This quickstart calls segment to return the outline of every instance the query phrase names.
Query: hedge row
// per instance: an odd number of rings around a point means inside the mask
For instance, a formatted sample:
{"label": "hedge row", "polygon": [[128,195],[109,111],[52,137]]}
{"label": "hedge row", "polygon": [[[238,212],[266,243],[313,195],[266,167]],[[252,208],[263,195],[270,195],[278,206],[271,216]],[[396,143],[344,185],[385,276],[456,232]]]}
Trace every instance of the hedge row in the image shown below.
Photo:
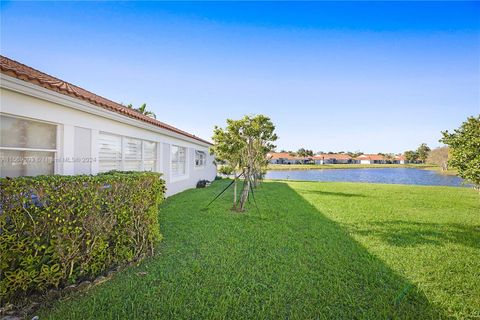
{"label": "hedge row", "polygon": [[41,292],[49,288],[63,286],[94,277],[109,269],[144,257],[152,253],[155,244],[160,238],[158,216],[158,208],[164,197],[165,185],[159,173],[135,172],[114,172],[93,176],[53,176],[21,177],[12,179],[0,178],[0,306],[32,292]]}

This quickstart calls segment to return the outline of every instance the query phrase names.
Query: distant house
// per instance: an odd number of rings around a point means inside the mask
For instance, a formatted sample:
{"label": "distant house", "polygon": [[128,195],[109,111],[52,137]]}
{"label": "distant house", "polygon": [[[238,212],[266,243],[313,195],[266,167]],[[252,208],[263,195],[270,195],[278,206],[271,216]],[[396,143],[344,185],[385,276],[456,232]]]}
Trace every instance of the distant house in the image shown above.
{"label": "distant house", "polygon": [[270,164],[286,164],[287,162],[291,157],[288,152],[281,152],[277,153],[275,152],[271,152],[267,154],[267,158]]}
{"label": "distant house", "polygon": [[394,164],[404,164],[408,163],[408,162],[405,157],[406,156],[401,155],[397,155],[397,157],[396,155],[393,161]]}
{"label": "distant house", "polygon": [[347,154],[320,154],[313,157],[313,159],[315,164],[346,164],[353,163],[352,157]]}
{"label": "distant house", "polygon": [[311,157],[301,157],[294,155],[293,155],[288,152],[271,152],[267,154],[267,158],[270,164],[304,164],[311,163],[313,158]]}
{"label": "distant house", "polygon": [[[347,154],[321,154],[310,157],[301,157],[293,155],[288,152],[271,152],[266,155],[270,164],[310,164],[312,163],[321,165],[326,164],[386,164],[388,159],[383,155],[375,154],[364,154],[354,158]],[[408,163],[404,155],[398,155],[393,158],[391,163],[396,164],[403,164]]]}
{"label": "distant house", "polygon": [[386,159],[385,156],[376,154],[364,154],[355,158],[355,163],[364,164],[384,164],[386,163]]}

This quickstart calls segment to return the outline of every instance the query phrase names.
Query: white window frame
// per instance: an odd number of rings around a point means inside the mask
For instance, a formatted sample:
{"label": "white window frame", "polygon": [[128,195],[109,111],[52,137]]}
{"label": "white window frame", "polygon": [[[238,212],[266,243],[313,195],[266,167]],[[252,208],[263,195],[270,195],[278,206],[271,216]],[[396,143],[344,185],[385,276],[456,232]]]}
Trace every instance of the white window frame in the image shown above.
{"label": "white window frame", "polygon": [[0,150],[22,151],[41,152],[53,152],[53,174],[60,174],[59,166],[57,160],[59,156],[60,152],[60,143],[62,140],[61,138],[60,125],[57,123],[50,122],[33,118],[25,117],[6,113],[0,112],[0,116],[6,116],[12,118],[23,119],[29,121],[39,122],[55,126],[56,144],[56,149],[33,148],[9,147],[4,147],[0,146]]}
{"label": "white window frame", "polygon": [[[195,149],[194,152],[194,167],[197,169],[202,169],[206,167],[207,159],[207,152],[206,152],[202,150]],[[197,152],[202,153],[203,153],[204,157],[203,159],[203,163],[199,165],[196,164],[197,160],[196,155],[197,157]]]}
{"label": "white window frame", "polygon": [[[145,161],[151,161],[153,160],[154,163],[152,172],[158,172],[158,156],[159,152],[158,152],[160,145],[160,143],[148,140],[146,140],[142,139],[142,152],[141,156],[142,166],[142,170],[145,171]],[[155,148],[154,157],[153,159],[145,159],[145,144],[144,142],[154,143],[155,144]]]}
{"label": "white window frame", "polygon": [[[122,171],[126,170],[125,167],[125,162],[131,160],[126,160],[124,151],[127,139],[132,139],[141,141],[140,151],[141,149],[141,158],[136,161],[140,161],[140,170],[134,170],[140,172],[145,170],[144,161],[154,161],[154,164],[152,172],[158,172],[158,149],[160,144],[159,142],[143,139],[129,136],[125,136],[111,133],[110,132],[100,131],[99,136],[103,134],[108,135],[119,137],[121,140],[121,151],[120,170]],[[154,143],[155,145],[154,159],[150,160],[145,160],[144,149],[144,142]],[[98,156],[98,162],[100,165],[100,156]],[[99,173],[104,171],[97,170]],[[98,146],[98,137],[96,143]]]}
{"label": "white window frame", "polygon": [[[190,156],[189,152],[189,148],[185,145],[172,143],[171,145],[170,143],[169,162],[169,172],[170,180],[171,182],[175,182],[188,179],[189,177],[189,156]],[[185,173],[181,175],[177,175],[175,176],[173,175],[172,164],[172,159],[173,161],[172,155],[173,153],[172,148],[173,146],[183,148],[185,148]]]}

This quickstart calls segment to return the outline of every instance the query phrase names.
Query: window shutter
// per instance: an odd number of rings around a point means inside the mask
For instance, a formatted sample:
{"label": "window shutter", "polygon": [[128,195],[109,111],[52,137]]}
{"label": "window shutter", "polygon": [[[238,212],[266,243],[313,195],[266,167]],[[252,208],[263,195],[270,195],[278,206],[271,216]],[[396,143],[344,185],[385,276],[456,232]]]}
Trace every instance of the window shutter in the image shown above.
{"label": "window shutter", "polygon": [[104,172],[112,170],[121,170],[122,152],[122,146],[121,137],[107,134],[103,133],[99,133],[99,171]]}

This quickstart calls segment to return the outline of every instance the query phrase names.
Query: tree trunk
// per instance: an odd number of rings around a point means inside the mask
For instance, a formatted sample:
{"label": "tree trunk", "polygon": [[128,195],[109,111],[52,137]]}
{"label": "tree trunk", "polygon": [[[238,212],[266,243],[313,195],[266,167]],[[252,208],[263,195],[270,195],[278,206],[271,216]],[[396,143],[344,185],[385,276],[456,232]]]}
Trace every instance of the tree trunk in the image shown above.
{"label": "tree trunk", "polygon": [[233,208],[235,211],[237,204],[237,183],[238,179],[236,174],[234,171],[235,176],[234,177],[234,193]]}
{"label": "tree trunk", "polygon": [[243,188],[240,200],[240,206],[239,211],[244,211],[245,209],[245,205],[248,199],[250,186],[250,173],[248,169],[247,170],[244,175],[244,181]]}
{"label": "tree trunk", "polygon": [[442,164],[442,171],[447,171],[448,169],[448,164],[445,160]]}

